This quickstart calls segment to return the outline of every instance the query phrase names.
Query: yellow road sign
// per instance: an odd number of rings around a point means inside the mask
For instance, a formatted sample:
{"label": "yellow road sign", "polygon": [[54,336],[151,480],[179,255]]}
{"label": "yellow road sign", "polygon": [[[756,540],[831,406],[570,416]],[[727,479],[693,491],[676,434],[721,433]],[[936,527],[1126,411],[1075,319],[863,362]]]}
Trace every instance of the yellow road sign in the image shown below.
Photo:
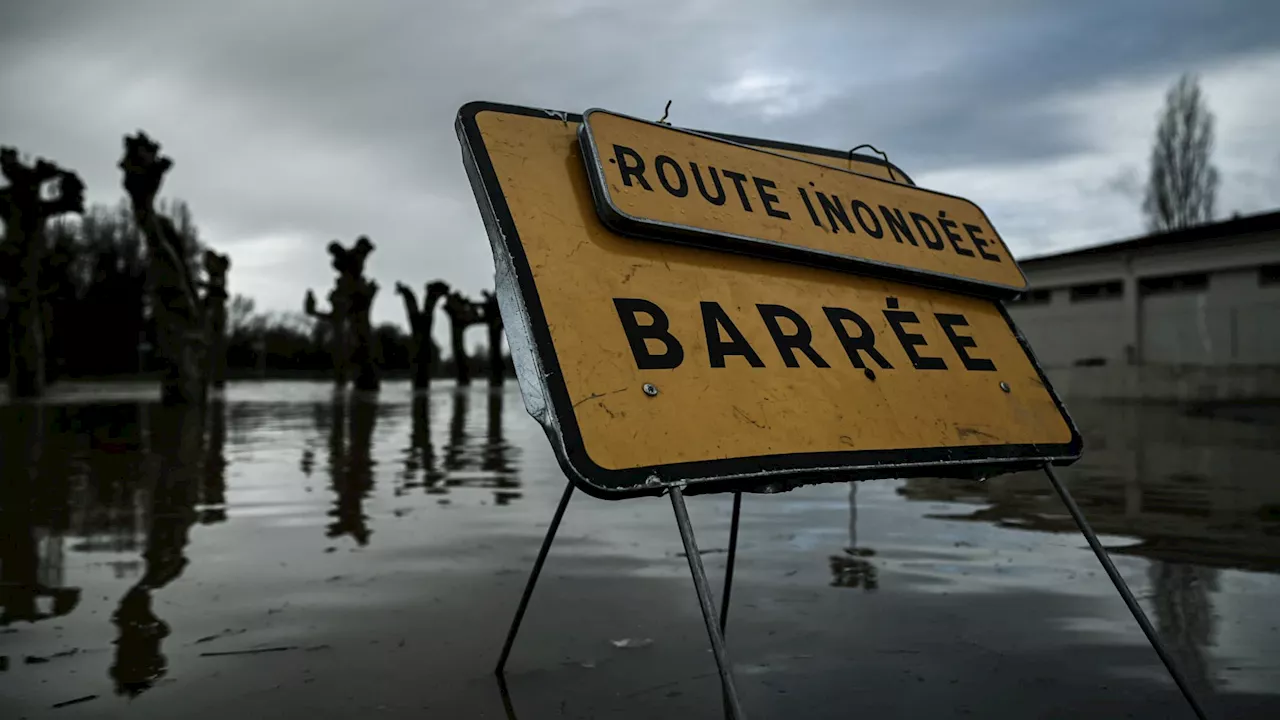
{"label": "yellow road sign", "polygon": [[860,478],[920,475],[977,476],[1079,457],[1080,437],[999,302],[916,285],[701,248],[620,236],[602,225],[595,209],[577,134],[580,117],[521,107],[475,103],[462,107],[457,123],[464,159],[494,250],[499,302],[527,410],[544,425],[565,471],[579,487],[597,496],[614,498],[657,492],[659,483],[686,480],[689,493]]}
{"label": "yellow road sign", "polygon": [[1014,296],[1026,289],[1026,280],[984,212],[969,200],[896,182],[879,172],[874,175],[840,169],[832,164],[599,110],[587,111],[580,134],[596,204],[604,224],[620,233],[827,267],[843,267],[858,272],[999,297]]}

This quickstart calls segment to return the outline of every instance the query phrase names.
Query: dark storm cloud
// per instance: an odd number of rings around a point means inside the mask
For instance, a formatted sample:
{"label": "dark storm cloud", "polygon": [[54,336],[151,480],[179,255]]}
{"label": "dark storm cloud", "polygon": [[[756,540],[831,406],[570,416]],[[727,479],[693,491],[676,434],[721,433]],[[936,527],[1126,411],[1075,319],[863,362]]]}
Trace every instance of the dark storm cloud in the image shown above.
{"label": "dark storm cloud", "polygon": [[[5,45],[5,86],[22,90],[33,102],[5,109],[22,147],[65,161],[86,176],[93,197],[119,197],[114,165],[122,132],[145,126],[177,161],[166,190],[190,201],[214,244],[267,235],[305,237],[309,251],[280,271],[298,277],[289,293],[301,297],[302,286],[327,282],[323,242],[367,231],[380,246],[369,267],[388,291],[396,278],[417,284],[440,275],[473,293],[492,283],[488,253],[451,125],[459,105],[482,98],[579,109],[589,102],[628,107],[648,87],[655,106],[666,96],[700,97],[704,85],[679,70],[684,62],[707,68],[720,63],[719,45],[705,38],[704,8],[697,3],[619,13],[588,5],[547,7],[518,3],[469,3],[442,9],[412,3],[360,5],[348,3],[92,5],[61,15],[53,5],[25,9],[17,18],[27,26],[5,25],[20,42]],[[638,38],[657,38],[687,51],[642,53],[642,43],[618,46],[620,27]],[[389,291],[376,306],[381,319],[400,319]],[[276,271],[270,292],[281,291],[287,281]],[[99,107],[115,110],[93,119]]]}
{"label": "dark storm cloud", "polygon": [[1083,90],[1115,78],[1188,72],[1221,58],[1280,46],[1280,4],[1269,0],[1236,0],[1220,3],[1191,0],[1140,0],[1124,2],[995,3],[1009,12],[987,16],[978,13],[931,22],[932,10],[923,6],[897,34],[903,54],[931,53],[958,46],[966,49],[952,61],[908,82],[878,80],[882,68],[895,64],[892,55],[873,65],[847,68],[847,73],[869,81],[856,92],[845,94],[785,127],[799,138],[835,147],[870,141],[893,148],[903,168],[915,172],[973,162],[1043,159],[1083,148],[1085,142],[1065,118],[1035,106],[1036,101],[1057,94]]}
{"label": "dark storm cloud", "polygon": [[1124,76],[1170,74],[1227,56],[1279,45],[1280,3],[1245,0],[1227,3],[1144,0],[1097,2],[904,0],[895,3],[680,0],[626,4],[597,1],[342,2],[289,0],[266,2],[6,2],[0,6],[0,139],[63,162],[85,175],[92,200],[120,198],[116,162],[121,134],[142,127],[157,136],[177,162],[166,191],[189,200],[210,241],[244,259],[232,273],[267,303],[293,309],[304,288],[329,282],[323,243],[368,232],[379,245],[369,267],[385,288],[375,310],[380,320],[400,320],[390,288],[398,278],[415,284],[441,276],[473,293],[490,284],[492,266],[451,127],[456,109],[468,100],[485,99],[571,110],[600,106],[656,119],[669,98],[675,124],[838,147],[873,141],[913,174],[990,161],[1047,161],[1087,146],[1092,140],[1043,100]]}

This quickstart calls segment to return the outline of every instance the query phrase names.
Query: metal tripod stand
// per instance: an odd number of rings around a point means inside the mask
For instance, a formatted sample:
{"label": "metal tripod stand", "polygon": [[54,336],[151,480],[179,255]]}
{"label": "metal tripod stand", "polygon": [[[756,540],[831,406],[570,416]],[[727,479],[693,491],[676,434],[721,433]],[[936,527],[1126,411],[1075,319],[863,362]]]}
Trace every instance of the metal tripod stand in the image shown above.
{"label": "metal tripod stand", "polygon": [[[726,717],[732,720],[745,720],[725,646],[725,633],[735,565],[741,506],[741,492],[734,492],[726,572],[720,607],[717,611],[689,518],[682,483],[669,486],[668,491],[722,685]],[[1130,611],[1199,720],[1207,720],[1208,716],[1187,679],[1178,667],[1071,495],[1050,464],[1045,464],[1043,470]],[[573,491],[573,483],[567,483],[542,544],[514,616],[495,670],[501,685],[506,664],[535,586]]]}

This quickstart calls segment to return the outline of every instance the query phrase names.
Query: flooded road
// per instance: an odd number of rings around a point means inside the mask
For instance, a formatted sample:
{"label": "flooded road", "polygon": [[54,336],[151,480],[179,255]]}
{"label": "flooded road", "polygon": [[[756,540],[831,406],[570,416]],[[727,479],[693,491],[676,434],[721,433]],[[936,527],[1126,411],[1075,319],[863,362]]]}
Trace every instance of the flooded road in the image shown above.
{"label": "flooded road", "polygon": [[[404,383],[388,383],[376,401],[335,398],[326,383],[233,383],[206,416],[157,407],[151,385],[60,386],[48,403],[0,407],[0,718],[224,718],[257,717],[627,718],[720,716],[719,684],[667,499],[606,502],[575,494],[508,666],[508,699],[491,675],[509,621],[564,482],[540,428],[526,415],[517,390],[460,389],[444,382],[416,399]],[[728,638],[744,704],[751,718],[942,717],[1193,717],[1046,481],[1032,473],[987,481],[893,480],[811,487],[776,496],[746,496]],[[1275,418],[1192,416],[1177,408],[1069,404],[1086,438],[1085,459],[1062,473],[1160,632],[1220,717],[1280,718],[1280,423]],[[690,512],[717,592],[725,563],[730,496],[690,498]]]}

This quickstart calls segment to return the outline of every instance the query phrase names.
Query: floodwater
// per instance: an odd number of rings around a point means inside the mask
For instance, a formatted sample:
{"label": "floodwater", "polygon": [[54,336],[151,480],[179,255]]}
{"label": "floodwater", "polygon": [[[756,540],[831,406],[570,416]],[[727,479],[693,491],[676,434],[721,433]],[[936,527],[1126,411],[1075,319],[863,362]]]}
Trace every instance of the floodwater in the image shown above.
{"label": "floodwater", "polygon": [[[375,401],[336,398],[324,383],[234,383],[205,417],[153,405],[154,387],[133,385],[63,386],[44,404],[0,405],[0,718],[197,718],[286,717],[593,718],[722,717],[715,670],[668,499],[603,502],[575,493],[512,655],[505,697],[492,674],[507,626],[564,482],[541,430],[525,413],[517,391],[438,384],[426,398],[390,382]],[[839,483],[746,498],[727,640],[744,704],[751,718],[942,717],[1192,717],[1043,476],[1026,474],[975,482],[928,480]],[[1280,718],[1280,425],[1274,417],[1192,415],[1175,407],[1070,405],[1086,437],[1086,458],[1063,474],[1162,636],[1218,717]],[[730,496],[690,498],[691,514],[716,592],[725,567]]]}

